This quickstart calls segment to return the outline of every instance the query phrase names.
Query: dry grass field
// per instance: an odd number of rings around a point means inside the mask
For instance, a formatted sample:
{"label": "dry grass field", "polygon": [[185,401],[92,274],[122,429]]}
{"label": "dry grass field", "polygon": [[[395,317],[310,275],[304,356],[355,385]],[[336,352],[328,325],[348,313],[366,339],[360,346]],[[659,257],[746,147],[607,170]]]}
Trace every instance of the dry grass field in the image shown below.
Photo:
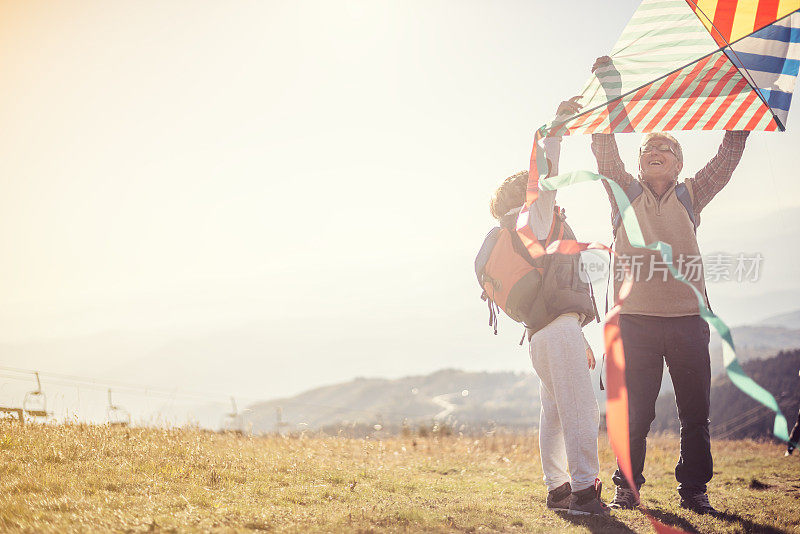
{"label": "dry grass field", "polygon": [[[480,437],[439,436],[356,439],[329,437],[250,437],[189,429],[165,430],[93,426],[0,425],[0,532],[594,532],[648,532],[653,528],[639,511],[616,512],[611,519],[577,519],[547,510],[535,437],[493,435]],[[651,440],[642,501],[662,522],[698,532],[800,532],[800,457],[784,458],[778,445],[748,441],[714,442],[715,476],[711,490],[712,502],[727,514],[720,518],[701,517],[678,508],[673,469],[677,454],[677,439],[666,437]],[[610,479],[613,459],[607,446],[601,450],[602,477],[606,483],[605,497],[611,498]]]}

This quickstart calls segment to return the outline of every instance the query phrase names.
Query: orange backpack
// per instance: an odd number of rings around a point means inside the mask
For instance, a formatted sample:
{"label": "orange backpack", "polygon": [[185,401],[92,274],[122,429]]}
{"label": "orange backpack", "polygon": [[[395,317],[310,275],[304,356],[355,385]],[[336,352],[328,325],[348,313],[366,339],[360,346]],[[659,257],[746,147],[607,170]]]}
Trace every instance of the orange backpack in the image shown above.
{"label": "orange backpack", "polygon": [[[475,260],[475,270],[479,283],[483,290],[481,298],[487,302],[489,309],[489,323],[497,334],[498,313],[501,308],[512,320],[524,324],[530,333],[540,330],[561,314],[574,310],[585,317],[585,324],[597,316],[590,285],[578,279],[580,257],[557,254],[532,259],[514,228],[519,210],[514,210],[501,219],[500,226],[492,229],[487,236]],[[545,248],[553,242],[562,239],[575,239],[574,234],[566,223],[564,211],[556,206],[549,234],[546,239],[540,241]]]}

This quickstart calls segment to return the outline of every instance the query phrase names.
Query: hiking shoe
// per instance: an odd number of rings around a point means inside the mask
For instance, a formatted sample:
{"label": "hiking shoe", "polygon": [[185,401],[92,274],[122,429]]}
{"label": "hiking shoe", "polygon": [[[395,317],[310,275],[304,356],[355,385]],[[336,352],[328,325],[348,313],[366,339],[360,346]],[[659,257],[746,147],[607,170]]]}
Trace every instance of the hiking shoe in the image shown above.
{"label": "hiking shoe", "polygon": [[720,514],[710,503],[707,493],[698,493],[685,497],[681,495],[680,507],[693,511],[700,515],[710,514],[715,515]]}
{"label": "hiking shoe", "polygon": [[609,507],[613,509],[633,509],[638,507],[640,503],[636,492],[628,488],[616,485],[615,494],[612,500],[609,504]]}
{"label": "hiking shoe", "polygon": [[573,491],[568,512],[571,515],[592,515],[611,516],[611,511],[607,505],[602,502],[601,498],[602,482],[597,478],[594,485],[574,493]]}
{"label": "hiking shoe", "polygon": [[571,499],[571,487],[568,481],[555,489],[548,492],[546,504],[548,509],[560,511],[568,511]]}

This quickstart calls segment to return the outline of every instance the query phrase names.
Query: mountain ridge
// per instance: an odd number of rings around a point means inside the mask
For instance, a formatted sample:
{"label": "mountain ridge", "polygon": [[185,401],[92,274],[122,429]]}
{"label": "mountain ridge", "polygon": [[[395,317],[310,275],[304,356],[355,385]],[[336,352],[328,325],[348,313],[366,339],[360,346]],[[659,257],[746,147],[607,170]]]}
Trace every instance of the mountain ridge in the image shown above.
{"label": "mountain ridge", "polygon": [[[326,385],[308,390],[297,395],[250,404],[248,418],[254,432],[313,430],[335,431],[342,428],[379,428],[389,431],[396,431],[405,426],[427,426],[444,423],[457,430],[484,430],[499,426],[515,432],[538,428],[540,403],[538,379],[533,372],[495,371],[470,372],[448,367],[426,375],[412,375],[395,379],[359,377],[347,382]],[[753,325],[734,327],[732,332],[739,360],[748,369],[756,369],[782,352],[800,348],[800,310],[764,319]],[[669,375],[666,371],[659,406],[659,418],[674,415],[674,400]],[[711,340],[712,372],[716,382],[724,379],[721,345],[718,335]],[[598,380],[593,379],[593,387],[602,411],[606,397],[599,391]]]}

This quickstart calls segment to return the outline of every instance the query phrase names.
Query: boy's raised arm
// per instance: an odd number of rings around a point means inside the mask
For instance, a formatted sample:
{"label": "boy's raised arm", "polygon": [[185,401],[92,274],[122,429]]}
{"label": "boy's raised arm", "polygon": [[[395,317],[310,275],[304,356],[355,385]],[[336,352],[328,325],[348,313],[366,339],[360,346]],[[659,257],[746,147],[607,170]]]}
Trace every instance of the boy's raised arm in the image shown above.
{"label": "boy's raised arm", "polygon": [[[545,239],[549,232],[553,217],[553,211],[556,200],[556,190],[540,190],[538,197],[531,207],[531,224],[538,239]],[[562,137],[557,135],[546,137],[543,142],[546,156],[549,162],[549,171],[548,176],[556,176],[558,172]],[[576,102],[581,97],[575,97],[563,102],[558,106],[557,117],[570,115],[576,113],[582,107]]]}

